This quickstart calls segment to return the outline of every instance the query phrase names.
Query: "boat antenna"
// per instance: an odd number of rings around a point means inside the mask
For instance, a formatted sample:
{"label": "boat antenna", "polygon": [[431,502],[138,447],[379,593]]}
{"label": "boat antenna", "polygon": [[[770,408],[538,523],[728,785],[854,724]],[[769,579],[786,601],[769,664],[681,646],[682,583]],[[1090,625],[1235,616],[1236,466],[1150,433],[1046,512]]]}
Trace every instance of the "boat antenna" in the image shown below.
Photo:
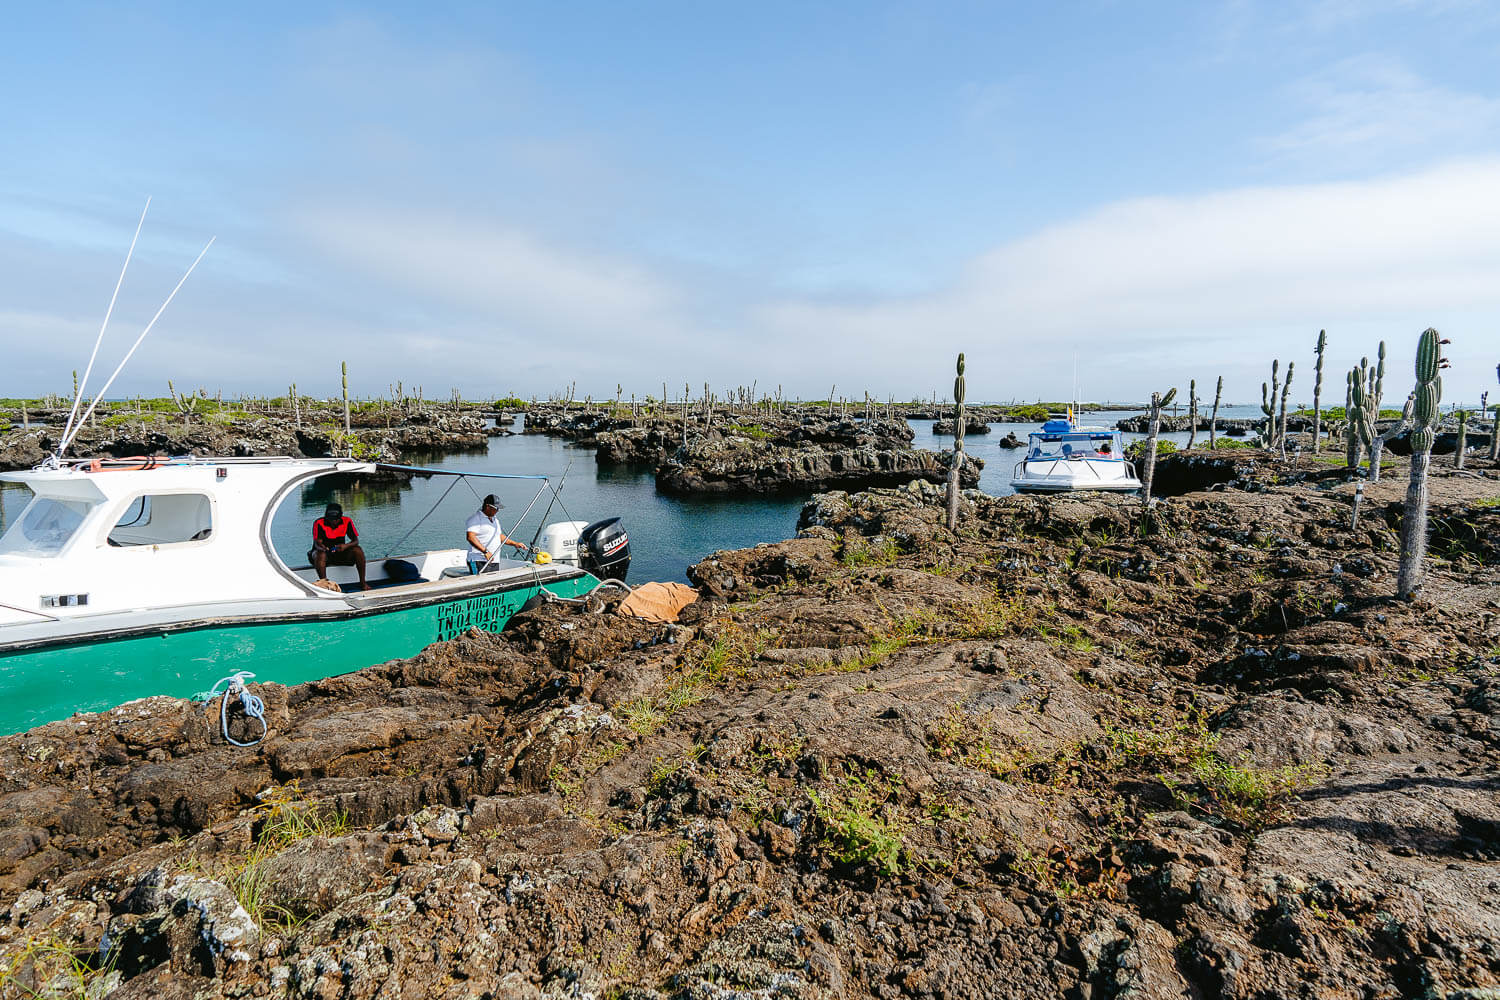
{"label": "boat antenna", "polygon": [[141,231],[151,200],[148,196],[128,251],[98,335],[86,367],[83,378],[77,385],[71,411],[61,439],[66,440],[70,433],[77,415],[80,402],[86,387],[109,321]]}
{"label": "boat antenna", "polygon": [[1078,393],[1077,360],[1076,346],[1073,352],[1073,378],[1072,407],[1072,419],[1075,424],[1079,421],[1078,410]]}
{"label": "boat antenna", "polygon": [[217,237],[211,237],[203,249],[146,326],[89,406],[72,431],[61,443],[54,457],[60,459],[68,446],[76,436],[110,386],[123,369],[193,271],[206,254]]}
{"label": "boat antenna", "polygon": [[[557,486],[553,491],[553,497],[541,518],[529,546],[534,549],[537,542],[549,516],[554,503],[560,500],[560,494],[574,460],[570,457],[563,474]],[[567,513],[564,506],[565,515]]]}

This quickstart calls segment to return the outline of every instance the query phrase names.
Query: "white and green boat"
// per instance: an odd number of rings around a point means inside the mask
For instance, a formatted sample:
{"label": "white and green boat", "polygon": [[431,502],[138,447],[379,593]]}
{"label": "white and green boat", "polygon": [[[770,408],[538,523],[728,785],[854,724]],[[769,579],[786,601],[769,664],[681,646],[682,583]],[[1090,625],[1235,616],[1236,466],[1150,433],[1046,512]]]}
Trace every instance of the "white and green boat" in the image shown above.
{"label": "white and green boat", "polygon": [[464,548],[418,552],[368,564],[369,590],[355,589],[356,569],[330,566],[323,585],[310,565],[288,565],[271,545],[270,528],[277,507],[317,477],[384,472],[454,474],[336,459],[248,458],[182,458],[52,462],[35,470],[0,475],[0,479],[25,484],[35,495],[0,539],[0,733],[13,733],[81,711],[96,711],[150,695],[190,696],[241,670],[253,671],[258,682],[301,683],[405,656],[474,627],[498,632],[525,603],[544,595],[576,600],[601,586],[601,578],[624,576],[630,549],[618,522],[549,524],[545,538],[565,540],[579,554],[501,563],[490,572],[470,573]]}

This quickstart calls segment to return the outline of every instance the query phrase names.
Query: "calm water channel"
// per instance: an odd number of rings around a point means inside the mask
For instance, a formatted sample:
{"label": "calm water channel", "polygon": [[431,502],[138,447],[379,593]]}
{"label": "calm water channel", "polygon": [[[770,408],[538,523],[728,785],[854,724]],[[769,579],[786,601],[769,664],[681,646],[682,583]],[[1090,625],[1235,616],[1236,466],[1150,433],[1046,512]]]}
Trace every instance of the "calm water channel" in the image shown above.
{"label": "calm water channel", "polygon": [[[416,463],[456,471],[551,476],[554,483],[567,471],[559,500],[545,492],[512,534],[529,542],[542,520],[593,520],[620,515],[630,533],[633,556],[630,581],[685,580],[685,567],[717,549],[740,548],[793,536],[804,497],[708,501],[678,499],[657,494],[651,468],[627,469],[597,466],[592,449],[570,447],[563,441],[540,434],[492,438],[488,450],[412,460]],[[463,545],[463,523],[485,493],[494,492],[503,499],[502,521],[510,531],[534,497],[540,484],[529,480],[455,479],[438,475],[401,484],[313,485],[278,511],[272,522],[272,540],[284,560],[303,563],[312,524],[332,495],[337,497],[358,527],[368,555],[373,557]],[[966,438],[967,451],[987,461],[979,488],[995,496],[1012,493],[1008,481],[1021,452],[1001,450],[995,443],[1011,429],[1022,439],[1038,425],[994,424],[992,434]],[[29,491],[12,483],[0,487],[0,522],[7,527],[29,498]],[[915,447],[939,450],[952,445],[950,438],[931,435],[930,421],[914,421]],[[1108,426],[1136,411],[1109,411],[1088,415],[1087,423]],[[1228,417],[1258,416],[1257,406],[1239,406],[1220,410]],[[1183,445],[1187,434],[1163,435]]]}

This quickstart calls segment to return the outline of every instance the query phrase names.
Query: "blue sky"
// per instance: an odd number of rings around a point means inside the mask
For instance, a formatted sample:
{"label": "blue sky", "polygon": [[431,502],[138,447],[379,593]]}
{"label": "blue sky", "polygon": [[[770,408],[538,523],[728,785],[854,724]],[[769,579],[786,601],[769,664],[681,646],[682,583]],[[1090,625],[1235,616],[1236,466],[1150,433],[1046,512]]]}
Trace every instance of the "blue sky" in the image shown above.
{"label": "blue sky", "polygon": [[1298,361],[1298,398],[1311,398],[1312,342],[1327,327],[1333,376],[1387,339],[1398,393],[1419,331],[1433,324],[1452,339],[1448,400],[1500,387],[1500,8],[1488,3],[1322,0],[1307,3],[837,4],[315,5],[31,5],[5,14],[0,183],[0,395],[65,389],[89,352],[146,195],[154,201],[101,357],[109,370],[211,234],[217,242],[112,391],[163,394],[166,379],[228,391],[334,391],[345,358],[357,393],[376,395],[398,378],[429,393],[550,395],[577,380],[580,396],[747,384],[803,395],[924,395],[949,386],[954,352],[968,352],[970,398],[1061,398],[1070,392],[1075,351],[1084,397],[1130,398],[1223,373],[1229,397],[1251,402],[1274,356]]}

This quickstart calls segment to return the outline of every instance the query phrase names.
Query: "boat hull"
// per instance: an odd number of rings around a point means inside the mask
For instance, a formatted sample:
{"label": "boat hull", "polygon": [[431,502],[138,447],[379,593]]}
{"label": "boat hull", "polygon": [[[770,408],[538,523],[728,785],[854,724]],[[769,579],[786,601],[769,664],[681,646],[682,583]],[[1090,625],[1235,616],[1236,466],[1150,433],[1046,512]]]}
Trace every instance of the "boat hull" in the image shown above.
{"label": "boat hull", "polygon": [[1137,482],[1120,481],[1114,482],[1048,481],[1012,479],[1011,487],[1018,493],[1100,492],[1134,493],[1141,489],[1141,484]]}
{"label": "boat hull", "polygon": [[599,581],[583,572],[560,580],[526,580],[480,593],[436,593],[431,600],[329,613],[326,608],[253,620],[236,618],[188,621],[125,632],[80,637],[65,643],[7,651],[0,647],[0,734],[15,733],[80,712],[94,712],[152,695],[191,697],[208,690],[216,681],[242,669],[255,672],[255,683],[273,682],[291,685],[351,672],[373,664],[416,654],[432,642],[450,639],[472,627],[498,632],[526,602],[543,590],[568,599],[589,592]]}

